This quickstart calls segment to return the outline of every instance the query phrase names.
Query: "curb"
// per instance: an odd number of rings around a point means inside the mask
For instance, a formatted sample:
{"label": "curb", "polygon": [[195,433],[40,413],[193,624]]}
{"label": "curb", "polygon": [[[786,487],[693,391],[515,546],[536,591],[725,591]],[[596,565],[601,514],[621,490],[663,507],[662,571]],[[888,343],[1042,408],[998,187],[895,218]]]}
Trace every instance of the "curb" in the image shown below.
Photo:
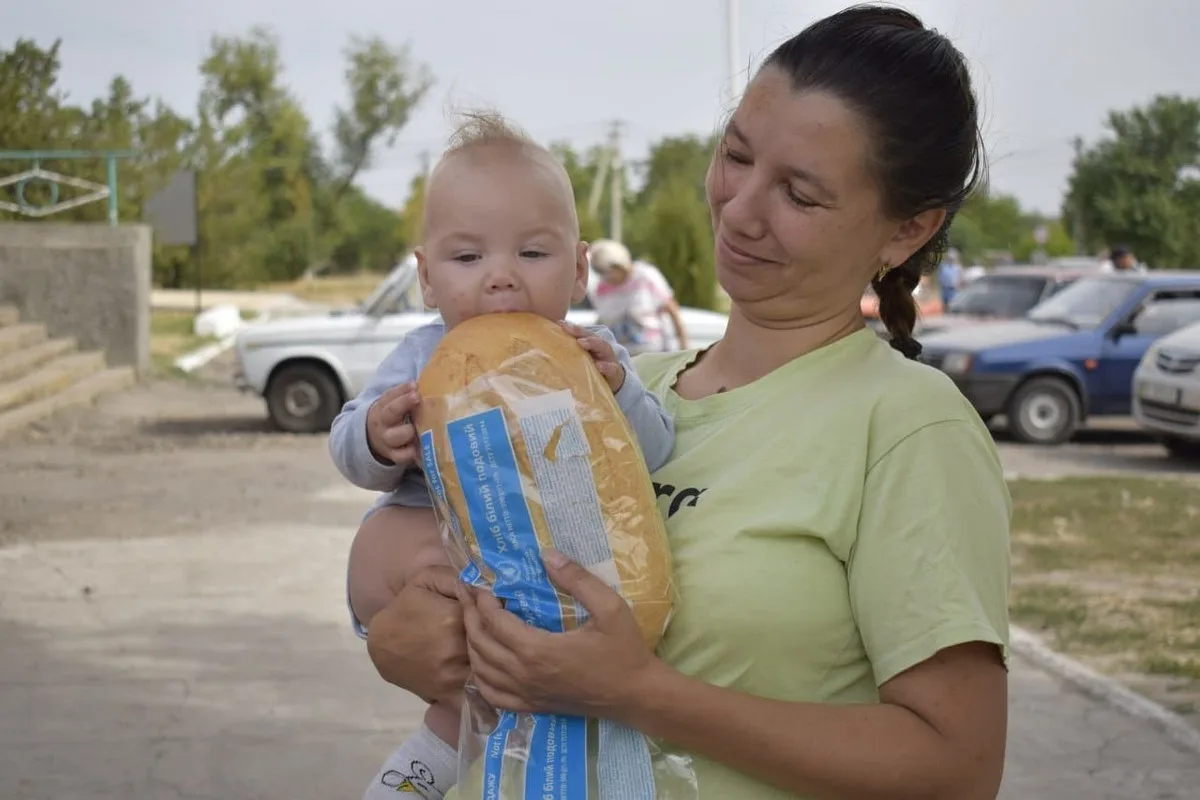
{"label": "curb", "polygon": [[266,321],[270,319],[269,311],[260,310],[252,323],[244,323],[235,332],[224,337],[217,341],[180,356],[174,360],[174,367],[185,373],[190,373],[206,364],[229,349],[234,345],[238,332],[248,324]]}
{"label": "curb", "polygon": [[216,342],[180,356],[174,362],[174,366],[183,372],[190,373],[223,353],[233,346],[236,337],[235,333]]}
{"label": "curb", "polygon": [[1200,754],[1200,732],[1179,715],[1159,704],[1130,690],[1115,680],[1101,674],[1079,662],[1049,648],[1033,633],[1014,626],[1010,630],[1010,645],[1013,652],[1033,663],[1039,668],[1060,678],[1086,694],[1112,706],[1134,718],[1148,723],[1166,735],[1181,749]]}

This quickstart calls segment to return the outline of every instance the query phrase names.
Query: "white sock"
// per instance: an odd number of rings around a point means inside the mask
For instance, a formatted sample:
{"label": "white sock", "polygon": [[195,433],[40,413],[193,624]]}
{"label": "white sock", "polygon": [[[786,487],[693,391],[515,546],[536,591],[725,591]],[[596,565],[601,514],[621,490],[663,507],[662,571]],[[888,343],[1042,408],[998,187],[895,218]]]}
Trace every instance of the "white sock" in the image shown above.
{"label": "white sock", "polygon": [[399,800],[410,796],[424,800],[443,800],[444,795],[457,780],[457,751],[424,725],[389,756],[364,794],[362,800]]}

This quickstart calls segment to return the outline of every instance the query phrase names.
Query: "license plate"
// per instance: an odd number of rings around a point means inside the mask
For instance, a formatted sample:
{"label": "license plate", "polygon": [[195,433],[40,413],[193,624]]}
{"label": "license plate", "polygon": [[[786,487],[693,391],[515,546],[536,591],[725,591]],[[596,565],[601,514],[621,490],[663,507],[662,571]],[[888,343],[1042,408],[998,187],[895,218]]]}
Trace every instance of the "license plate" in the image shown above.
{"label": "license plate", "polygon": [[1179,405],[1181,392],[1180,388],[1154,383],[1142,383],[1139,387],[1139,396],[1143,399],[1152,402],[1174,406]]}

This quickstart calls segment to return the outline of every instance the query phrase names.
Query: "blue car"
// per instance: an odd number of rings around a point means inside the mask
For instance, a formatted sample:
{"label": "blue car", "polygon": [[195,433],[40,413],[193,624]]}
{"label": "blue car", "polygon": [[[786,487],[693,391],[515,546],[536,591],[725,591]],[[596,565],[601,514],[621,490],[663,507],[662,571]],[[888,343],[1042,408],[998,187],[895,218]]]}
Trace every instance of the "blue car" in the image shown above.
{"label": "blue car", "polygon": [[1055,444],[1068,440],[1090,415],[1127,415],[1131,412],[1133,374],[1144,353],[1157,338],[1200,320],[1200,273],[1156,271],[1145,273],[1108,273],[1082,278],[1033,308],[1019,321],[988,323],[924,336],[922,360],[949,375],[985,420],[1003,414],[1015,439],[1028,443]]}

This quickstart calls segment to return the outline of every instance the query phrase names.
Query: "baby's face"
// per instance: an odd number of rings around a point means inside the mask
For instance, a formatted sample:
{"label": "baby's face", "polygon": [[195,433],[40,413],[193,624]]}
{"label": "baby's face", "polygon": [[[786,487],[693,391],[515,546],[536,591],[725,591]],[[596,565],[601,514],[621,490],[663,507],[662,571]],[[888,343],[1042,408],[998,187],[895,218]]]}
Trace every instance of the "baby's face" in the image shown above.
{"label": "baby's face", "polygon": [[570,185],[550,155],[531,154],[513,147],[483,145],[453,154],[434,171],[426,193],[424,246],[416,251],[426,305],[438,308],[448,328],[480,314],[520,311],[532,312],[553,320],[563,320],[572,302],[581,300],[586,292],[587,269],[586,245],[579,240]]}

